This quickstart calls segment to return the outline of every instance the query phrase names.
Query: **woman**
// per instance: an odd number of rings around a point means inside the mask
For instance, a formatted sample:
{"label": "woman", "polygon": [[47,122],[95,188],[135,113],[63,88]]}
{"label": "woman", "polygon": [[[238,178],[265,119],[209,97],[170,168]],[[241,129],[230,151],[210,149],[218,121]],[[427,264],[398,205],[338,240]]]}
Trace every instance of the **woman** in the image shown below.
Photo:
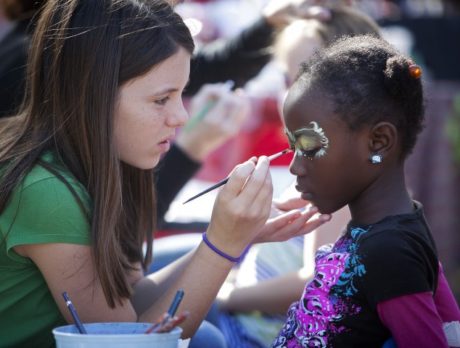
{"label": "woman", "polygon": [[[177,128],[188,119],[180,96],[188,80],[190,57],[194,47],[189,31],[167,3],[162,1],[109,0],[101,1],[56,0],[47,2],[37,23],[29,59],[26,98],[18,116],[2,120],[0,131],[0,229],[1,233],[0,266],[0,328],[9,334],[0,336],[5,346],[29,345],[44,347],[53,345],[51,328],[72,321],[60,294],[68,292],[78,310],[83,322],[120,321],[155,322],[167,308],[178,287],[186,291],[180,310],[190,310],[190,316],[183,325],[183,337],[190,337],[200,324],[217,292],[232,266],[231,256],[238,257],[250,243],[285,239],[317,227],[322,221],[308,221],[311,215],[292,211],[266,222],[270,211],[272,190],[267,158],[253,159],[236,167],[217,199],[207,233],[209,244],[201,243],[199,247],[161,272],[145,277],[143,271],[149,262],[151,236],[155,223],[155,197],[153,191],[153,170],[162,154],[167,151]],[[141,252],[145,240],[148,247],[146,253]]]}

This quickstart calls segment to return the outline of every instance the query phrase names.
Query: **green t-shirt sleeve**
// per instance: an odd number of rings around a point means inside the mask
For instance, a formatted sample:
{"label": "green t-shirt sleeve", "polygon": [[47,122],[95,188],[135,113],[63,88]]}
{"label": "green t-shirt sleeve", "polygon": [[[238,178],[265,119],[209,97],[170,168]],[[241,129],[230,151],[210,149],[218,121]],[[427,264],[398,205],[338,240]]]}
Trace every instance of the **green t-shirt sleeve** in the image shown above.
{"label": "green t-shirt sleeve", "polygon": [[[4,237],[6,233],[7,250],[10,251],[14,246],[28,244],[53,243],[69,243],[86,245],[90,244],[90,228],[87,216],[78,203],[75,197],[65,183],[52,174],[44,174],[45,170],[41,168],[40,173],[32,173],[35,179],[26,178],[14,191],[7,207],[0,216],[0,228]],[[74,182],[70,183],[77,193],[86,208],[90,202],[85,191]]]}

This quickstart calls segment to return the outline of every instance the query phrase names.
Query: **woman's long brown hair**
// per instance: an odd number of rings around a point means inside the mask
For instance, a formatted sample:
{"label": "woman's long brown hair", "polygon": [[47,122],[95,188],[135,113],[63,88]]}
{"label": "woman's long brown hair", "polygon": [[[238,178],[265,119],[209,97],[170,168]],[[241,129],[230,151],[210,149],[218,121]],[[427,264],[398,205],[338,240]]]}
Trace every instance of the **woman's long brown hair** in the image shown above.
{"label": "woman's long brown hair", "polygon": [[[19,115],[0,121],[0,167],[2,171],[0,186],[0,213],[5,209],[13,190],[47,150],[52,150],[78,181],[86,188],[92,199],[92,204],[87,215],[90,221],[93,256],[98,276],[108,303],[112,307],[132,294],[126,275],[133,262],[142,261],[144,268],[150,262],[152,234],[155,226],[156,205],[153,184],[153,170],[141,170],[120,162],[114,147],[113,130],[113,118],[118,88],[125,82],[143,74],[175,53],[181,46],[192,54],[194,48],[193,41],[187,28],[181,19],[166,2],[159,0],[49,0],[44,8],[36,27],[29,55],[27,90]],[[147,252],[142,253],[143,241],[147,242]]]}

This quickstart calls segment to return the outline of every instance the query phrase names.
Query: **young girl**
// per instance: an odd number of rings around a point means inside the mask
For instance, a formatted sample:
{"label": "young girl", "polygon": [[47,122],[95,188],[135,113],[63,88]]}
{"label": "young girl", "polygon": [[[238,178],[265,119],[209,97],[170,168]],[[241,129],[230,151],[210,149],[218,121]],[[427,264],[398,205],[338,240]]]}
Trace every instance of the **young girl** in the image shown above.
{"label": "young girl", "polygon": [[[222,283],[238,257],[250,243],[286,239],[314,228],[321,223],[307,221],[312,215],[289,211],[266,223],[270,211],[272,190],[267,157],[255,158],[237,167],[218,196],[207,233],[207,240],[190,253],[161,272],[144,278],[143,271],[149,262],[155,207],[153,188],[153,171],[160,157],[168,150],[177,128],[183,125],[187,118],[181,97],[189,76],[190,59],[194,46],[188,29],[167,3],[161,0],[55,0],[47,2],[37,23],[31,46],[26,96],[20,115],[0,121],[0,346],[53,347],[52,328],[73,321],[61,295],[67,290],[83,322],[128,321],[154,322],[165,312],[178,288],[186,290],[180,311],[188,310],[190,315],[183,325],[183,337],[190,337],[200,324]],[[141,252],[146,239],[147,253]]]}
{"label": "young girl", "polygon": [[[349,215],[345,208],[339,211],[335,212],[331,222],[325,225],[325,230],[279,243],[266,243],[253,246],[247,256],[234,273],[218,296],[219,314],[219,326],[227,340],[229,346],[236,346],[240,348],[268,347],[276,336],[284,323],[285,313],[290,304],[298,298],[302,292],[305,282],[313,276],[314,252],[321,241],[316,236],[324,240],[335,240],[348,219]],[[315,51],[330,44],[341,36],[370,34],[379,36],[379,26],[366,14],[347,6],[329,9],[330,19],[324,22],[313,19],[296,19],[277,34],[274,52],[274,61],[286,77],[286,83],[292,83],[302,62],[309,59]],[[283,126],[279,118],[280,141],[287,142],[283,136]],[[270,139],[277,139],[275,131]],[[285,287],[287,281],[290,287]]]}
{"label": "young girl", "polygon": [[322,213],[333,213],[345,205],[350,206],[351,218],[346,230],[334,245],[321,247],[316,253],[314,279],[306,285],[300,300],[291,305],[286,322],[272,347],[381,347],[388,338],[393,337],[398,347],[448,347],[442,323],[459,321],[459,311],[440,267],[431,233],[423,215],[422,205],[410,198],[404,183],[404,161],[413,148],[423,120],[423,98],[420,68],[385,42],[369,36],[341,39],[303,65],[295,82],[289,91],[284,107],[285,130],[295,155],[289,169],[297,178],[297,189],[304,198],[314,203]]}

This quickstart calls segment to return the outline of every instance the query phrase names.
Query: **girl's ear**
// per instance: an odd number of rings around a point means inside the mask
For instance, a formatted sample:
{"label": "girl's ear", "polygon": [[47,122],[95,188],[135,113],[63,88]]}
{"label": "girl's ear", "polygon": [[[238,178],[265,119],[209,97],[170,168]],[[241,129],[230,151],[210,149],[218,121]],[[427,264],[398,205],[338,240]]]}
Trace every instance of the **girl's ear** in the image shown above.
{"label": "girl's ear", "polygon": [[398,139],[398,132],[395,125],[389,122],[379,122],[370,129],[369,136],[369,149],[372,154],[377,154],[383,156],[384,158],[388,156],[390,152],[395,150]]}

